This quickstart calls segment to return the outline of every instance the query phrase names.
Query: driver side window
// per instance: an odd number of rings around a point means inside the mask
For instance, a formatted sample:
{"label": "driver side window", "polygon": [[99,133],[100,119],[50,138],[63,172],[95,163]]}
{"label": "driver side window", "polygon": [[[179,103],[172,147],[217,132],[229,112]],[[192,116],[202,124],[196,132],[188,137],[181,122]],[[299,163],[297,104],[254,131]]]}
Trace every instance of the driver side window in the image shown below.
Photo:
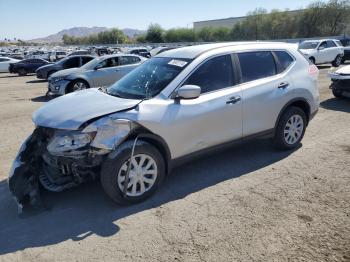
{"label": "driver side window", "polygon": [[232,64],[231,55],[222,55],[224,56],[219,56],[211,59],[207,61],[203,64],[186,80],[185,85],[196,85],[201,87],[201,93],[206,93],[214,91],[233,86],[235,82],[234,79],[234,74]]}
{"label": "driver side window", "polygon": [[99,68],[105,68],[118,66],[118,59],[119,58],[116,57],[112,58],[106,59],[99,64]]}

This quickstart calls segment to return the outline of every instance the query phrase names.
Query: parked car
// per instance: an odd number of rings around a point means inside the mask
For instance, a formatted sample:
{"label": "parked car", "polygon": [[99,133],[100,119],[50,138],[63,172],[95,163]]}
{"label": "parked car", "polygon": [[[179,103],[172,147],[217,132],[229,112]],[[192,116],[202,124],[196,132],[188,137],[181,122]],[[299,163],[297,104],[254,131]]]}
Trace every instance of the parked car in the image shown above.
{"label": "parked car", "polygon": [[35,73],[35,71],[40,67],[49,64],[49,62],[43,59],[26,59],[15,63],[11,63],[9,67],[9,72],[18,74],[20,76],[24,76],[28,74],[29,73]]}
{"label": "parked car", "polygon": [[66,57],[67,55],[67,53],[63,51],[52,51],[54,52],[50,52],[49,57],[49,61],[54,62],[58,61]]}
{"label": "parked car", "polygon": [[164,52],[170,50],[175,49],[180,47],[171,47],[161,46],[163,47],[158,47],[151,50],[150,53],[150,54],[152,57]]}
{"label": "parked car", "polygon": [[342,61],[343,63],[348,60],[350,60],[350,39],[346,38],[341,40],[340,41],[344,47],[344,52],[343,61]]}
{"label": "parked car", "polygon": [[58,71],[65,69],[81,67],[83,65],[89,62],[96,57],[89,55],[83,55],[81,56],[69,56],[53,64],[46,65],[41,67],[36,70],[36,74],[38,79],[48,79],[49,76]]}
{"label": "parked car", "polygon": [[341,64],[344,53],[344,48],[338,40],[328,39],[322,40],[308,40],[303,42],[299,45],[299,49],[312,63],[316,64],[320,64],[331,63],[333,67],[337,67]]}
{"label": "parked car", "polygon": [[48,82],[48,94],[63,95],[71,92],[94,87],[107,87],[111,85],[135,68],[146,60],[145,58],[133,55],[119,54],[114,55],[107,55],[96,58],[83,66],[79,68],[68,69],[60,71],[51,75]]}
{"label": "parked car", "polygon": [[99,56],[108,55],[109,53],[108,49],[104,47],[100,47],[102,48],[97,48],[95,49],[95,53]]}
{"label": "parked car", "polygon": [[148,60],[107,89],[90,89],[66,95],[48,102],[33,114],[33,119],[36,129],[21,147],[9,174],[9,187],[20,205],[28,195],[31,204],[39,202],[38,182],[48,190],[58,192],[95,178],[100,178],[102,186],[107,194],[117,203],[126,204],[138,203],[151,196],[174,166],[193,156],[243,139],[261,136],[272,137],[275,145],[280,149],[289,150],[298,148],[307,126],[317,111],[319,106],[318,71],[316,65],[311,65],[292,45],[281,43],[239,43],[239,42],[201,45],[172,50],[161,54]]}
{"label": "parked car", "polygon": [[32,51],[34,52],[30,52],[23,58],[28,59],[38,59],[36,58],[42,59],[49,60],[49,54],[48,52],[40,51]]}
{"label": "parked car", "polygon": [[151,55],[149,51],[147,49],[143,48],[134,48],[128,51],[129,54],[133,54],[141,56],[148,58],[152,56]]}
{"label": "parked car", "polygon": [[329,76],[331,79],[332,83],[330,87],[332,89],[333,95],[337,98],[345,97],[350,98],[350,65],[342,67],[334,72],[329,72]]}
{"label": "parked car", "polygon": [[91,55],[91,52],[87,50],[78,50],[74,51],[67,56],[82,55]]}
{"label": "parked car", "polygon": [[20,60],[15,59],[7,57],[0,57],[0,71],[1,73],[8,72],[9,72],[9,68],[11,63],[16,63],[20,61]]}

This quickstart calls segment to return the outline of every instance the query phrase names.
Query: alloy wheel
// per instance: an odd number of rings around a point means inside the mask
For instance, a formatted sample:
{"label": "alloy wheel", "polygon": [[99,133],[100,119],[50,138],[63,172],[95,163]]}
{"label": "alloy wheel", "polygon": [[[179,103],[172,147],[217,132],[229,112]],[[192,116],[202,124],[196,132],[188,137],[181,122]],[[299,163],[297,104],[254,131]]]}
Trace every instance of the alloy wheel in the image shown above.
{"label": "alloy wheel", "polygon": [[73,92],[76,91],[77,91],[81,90],[86,89],[86,84],[82,82],[79,81],[77,82],[73,85]]}

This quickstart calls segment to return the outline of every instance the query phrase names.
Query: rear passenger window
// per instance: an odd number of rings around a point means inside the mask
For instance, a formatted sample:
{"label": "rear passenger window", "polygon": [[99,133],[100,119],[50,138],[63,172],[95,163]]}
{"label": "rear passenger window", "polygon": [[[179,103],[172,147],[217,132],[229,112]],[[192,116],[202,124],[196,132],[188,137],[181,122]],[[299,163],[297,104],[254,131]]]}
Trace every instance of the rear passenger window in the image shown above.
{"label": "rear passenger window", "polygon": [[274,58],[271,52],[267,51],[261,51],[259,52],[255,52],[239,53],[237,54],[239,59],[242,75],[242,83],[247,82],[276,75],[276,66]]}
{"label": "rear passenger window", "polygon": [[280,73],[286,70],[294,61],[294,60],[287,52],[283,51],[274,51],[275,55],[276,55],[279,62],[281,68],[278,69],[279,73]]}
{"label": "rear passenger window", "polygon": [[328,42],[327,40],[327,47],[329,48],[333,47],[336,47],[336,44],[334,42],[329,40]]}
{"label": "rear passenger window", "polygon": [[201,87],[201,93],[205,93],[213,91],[232,86],[234,85],[234,75],[232,65],[231,56],[229,55],[222,56],[216,57],[209,60],[203,64],[189,77],[185,83],[185,85],[196,85]]}
{"label": "rear passenger window", "polygon": [[140,59],[138,57],[128,56],[120,56],[119,59],[119,65],[126,65],[138,63],[140,62]]}

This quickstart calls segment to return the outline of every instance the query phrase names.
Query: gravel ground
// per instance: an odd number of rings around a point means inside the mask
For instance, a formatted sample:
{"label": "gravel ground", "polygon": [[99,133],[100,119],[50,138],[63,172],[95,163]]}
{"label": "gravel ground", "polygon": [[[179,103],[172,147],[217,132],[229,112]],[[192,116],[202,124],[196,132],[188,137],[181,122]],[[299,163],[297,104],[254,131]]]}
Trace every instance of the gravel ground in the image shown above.
{"label": "gravel ground", "polygon": [[350,100],[335,100],[328,89],[329,81],[326,76],[329,67],[323,66],[320,75],[321,109],[309,126],[301,147],[292,152],[279,152],[274,150],[266,140],[251,141],[218,153],[201,158],[176,169],[167,179],[158,193],[151,199],[139,205],[128,207],[118,207],[107,198],[98,183],[92,183],[61,193],[44,193],[45,200],[50,207],[48,211],[30,211],[18,218],[16,207],[8,190],[6,180],[9,169],[21,142],[32,132],[31,113],[46,101],[45,94],[47,83],[36,80],[34,76],[18,77],[7,74],[0,74],[0,204],[0,261],[318,261],[350,261]]}

